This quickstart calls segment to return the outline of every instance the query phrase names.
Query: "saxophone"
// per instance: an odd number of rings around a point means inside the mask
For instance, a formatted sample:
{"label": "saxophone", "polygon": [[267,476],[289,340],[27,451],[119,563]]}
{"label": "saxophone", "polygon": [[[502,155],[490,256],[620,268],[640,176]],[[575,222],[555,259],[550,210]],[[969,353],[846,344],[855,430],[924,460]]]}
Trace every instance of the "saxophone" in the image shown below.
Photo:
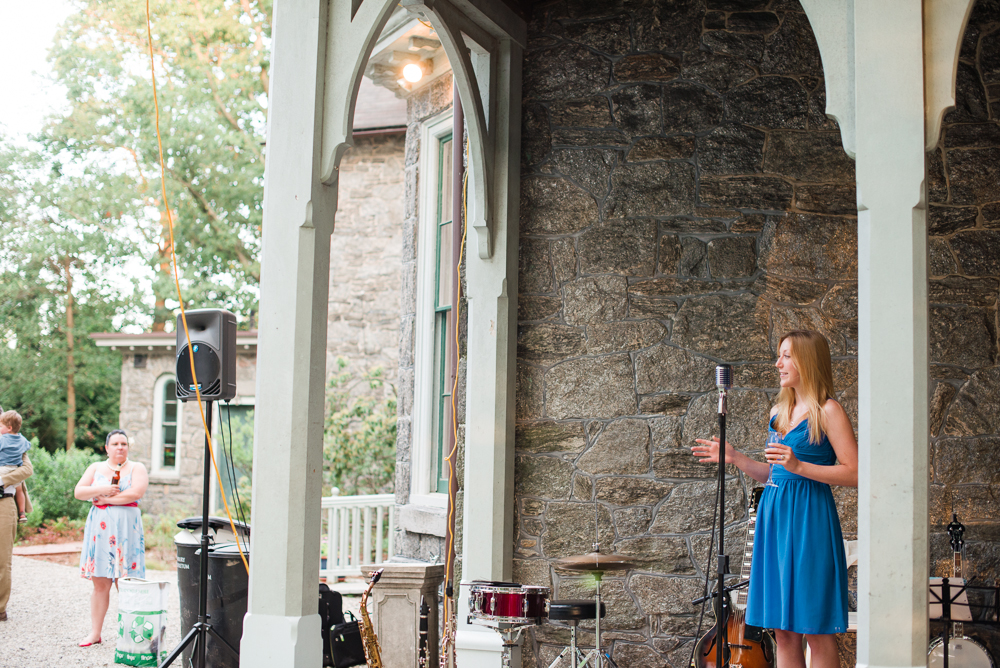
{"label": "saxophone", "polygon": [[370,573],[370,582],[366,589],[361,596],[360,609],[361,622],[360,627],[360,634],[368,668],[384,668],[380,655],[381,651],[378,639],[373,627],[372,622],[367,610],[367,602],[371,592],[383,573],[383,568]]}

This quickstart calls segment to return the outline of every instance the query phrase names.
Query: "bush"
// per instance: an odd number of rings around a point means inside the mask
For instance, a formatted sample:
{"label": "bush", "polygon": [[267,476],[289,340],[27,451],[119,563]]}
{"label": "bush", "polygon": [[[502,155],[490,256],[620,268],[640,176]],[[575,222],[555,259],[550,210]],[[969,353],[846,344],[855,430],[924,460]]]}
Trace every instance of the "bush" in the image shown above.
{"label": "bush", "polygon": [[42,449],[33,447],[29,452],[34,471],[33,476],[26,481],[33,509],[28,518],[28,525],[35,527],[42,526],[44,521],[65,518],[72,520],[85,519],[91,505],[74,498],[74,488],[90,464],[101,460],[103,458],[89,450],[74,449],[69,451],[57,450],[53,455]]}
{"label": "bush", "polygon": [[[337,359],[339,373],[329,380],[327,399],[327,413],[324,449],[324,494],[329,494],[332,487],[338,487],[340,495],[372,494],[391,493],[394,486],[397,402],[395,388],[382,380],[382,370],[377,368],[359,377],[346,370],[347,362],[342,358]],[[367,383],[371,392],[355,395],[353,391],[360,383]]]}

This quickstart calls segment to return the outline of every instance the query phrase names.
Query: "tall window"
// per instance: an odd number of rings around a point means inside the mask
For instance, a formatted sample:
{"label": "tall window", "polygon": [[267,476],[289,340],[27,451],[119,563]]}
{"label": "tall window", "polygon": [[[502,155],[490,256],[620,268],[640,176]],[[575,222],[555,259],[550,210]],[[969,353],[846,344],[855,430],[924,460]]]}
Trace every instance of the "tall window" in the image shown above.
{"label": "tall window", "polygon": [[155,474],[175,476],[179,474],[179,467],[182,419],[182,404],[176,399],[176,381],[173,375],[168,374],[158,378],[154,386],[154,415],[152,453],[152,472]]}
{"label": "tall window", "polygon": [[446,461],[449,441],[452,429],[452,388],[449,382],[449,371],[451,364],[451,349],[447,341],[453,327],[449,327],[454,291],[453,249],[452,150],[452,137],[450,134],[438,140],[438,163],[440,167],[437,181],[438,203],[436,217],[436,229],[435,324],[435,356],[434,360],[435,380],[434,394],[436,405],[434,424],[432,489],[438,492],[448,493],[448,473]]}
{"label": "tall window", "polygon": [[452,352],[448,344],[454,333],[452,314],[455,282],[453,262],[453,159],[452,116],[437,117],[423,126],[421,138],[417,276],[417,298],[415,318],[415,343],[414,358],[415,372],[412,468],[410,503],[445,507],[448,480],[447,458],[452,432],[452,388],[449,376]]}

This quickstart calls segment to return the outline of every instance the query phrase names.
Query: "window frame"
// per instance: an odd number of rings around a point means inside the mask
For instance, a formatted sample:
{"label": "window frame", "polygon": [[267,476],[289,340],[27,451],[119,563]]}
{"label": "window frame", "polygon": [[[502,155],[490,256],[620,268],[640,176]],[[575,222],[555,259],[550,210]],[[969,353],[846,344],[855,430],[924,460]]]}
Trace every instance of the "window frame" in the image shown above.
{"label": "window frame", "polygon": [[[223,427],[223,417],[222,402],[217,401],[212,404],[212,445],[217,463],[221,461],[220,453],[223,446],[223,438],[220,431]],[[225,517],[225,508],[220,504],[216,505],[219,498],[218,478],[214,469],[210,473],[210,513],[216,515]],[[227,403],[232,407],[249,407],[255,409],[256,405],[255,396],[237,396]],[[235,510],[230,506],[234,520],[239,519],[235,514]],[[212,460],[203,463],[207,466],[212,467]],[[228,443],[229,436],[227,431],[224,443]],[[202,447],[204,452],[204,443]]]}
{"label": "window frame", "polygon": [[441,146],[453,133],[453,113],[450,109],[422,123],[420,139],[416,295],[414,359],[414,397],[411,454],[410,504],[442,508],[447,508],[447,494],[437,491],[436,479],[433,485],[431,478],[437,456],[434,413],[438,411],[439,404],[435,389],[440,369],[435,367],[435,349],[441,342],[436,334],[439,255],[438,246],[439,230],[438,217],[441,205]]}
{"label": "window frame", "polygon": [[179,479],[183,452],[183,402],[175,398],[177,407],[176,422],[176,436],[174,466],[170,467],[163,466],[164,444],[163,435],[165,398],[164,394],[167,384],[172,381],[176,383],[175,373],[164,373],[157,378],[153,387],[153,418],[151,448],[151,476],[163,479]]}

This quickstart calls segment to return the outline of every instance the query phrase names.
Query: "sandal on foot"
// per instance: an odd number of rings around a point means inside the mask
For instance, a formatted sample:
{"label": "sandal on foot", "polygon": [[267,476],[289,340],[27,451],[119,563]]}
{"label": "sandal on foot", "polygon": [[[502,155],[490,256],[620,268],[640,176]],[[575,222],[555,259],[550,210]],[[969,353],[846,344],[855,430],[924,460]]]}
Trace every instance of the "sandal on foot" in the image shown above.
{"label": "sandal on foot", "polygon": [[23,513],[19,513],[18,523],[25,523],[27,522],[27,518],[25,514]]}
{"label": "sandal on foot", "polygon": [[77,645],[82,648],[84,647],[88,647],[94,645],[101,644],[102,640],[100,638],[95,641],[89,642],[81,642]]}

